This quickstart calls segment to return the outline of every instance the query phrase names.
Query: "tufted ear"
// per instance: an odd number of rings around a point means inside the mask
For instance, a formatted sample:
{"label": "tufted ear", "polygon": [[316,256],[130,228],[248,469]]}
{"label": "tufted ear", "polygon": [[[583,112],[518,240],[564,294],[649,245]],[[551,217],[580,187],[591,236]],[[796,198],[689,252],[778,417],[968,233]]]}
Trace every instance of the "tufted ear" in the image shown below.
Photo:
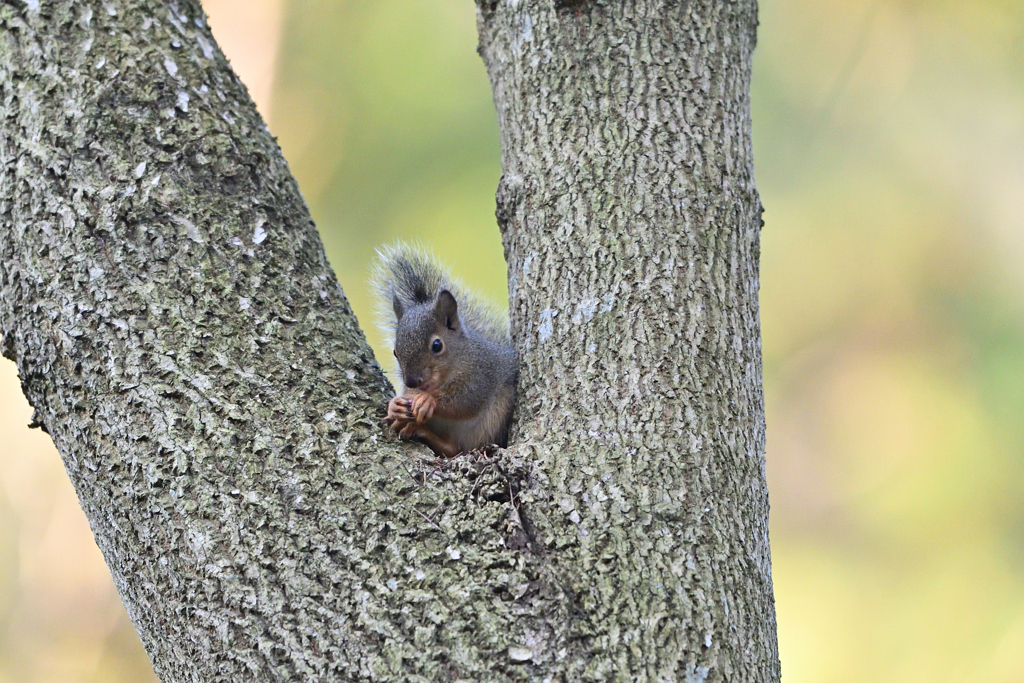
{"label": "tufted ear", "polygon": [[448,329],[456,332],[460,330],[460,325],[458,317],[457,302],[454,296],[447,290],[443,290],[438,293],[434,306],[434,311],[439,320],[443,322]]}
{"label": "tufted ear", "polygon": [[393,309],[396,316],[396,319],[400,321],[403,315],[404,311],[402,305],[397,296],[393,298]]}

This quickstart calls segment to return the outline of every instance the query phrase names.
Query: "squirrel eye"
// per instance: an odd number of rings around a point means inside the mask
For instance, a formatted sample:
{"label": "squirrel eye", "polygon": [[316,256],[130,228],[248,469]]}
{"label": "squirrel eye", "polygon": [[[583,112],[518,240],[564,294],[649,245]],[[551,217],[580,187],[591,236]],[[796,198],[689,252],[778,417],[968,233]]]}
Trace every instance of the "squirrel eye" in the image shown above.
{"label": "squirrel eye", "polygon": [[432,353],[437,354],[441,352],[443,348],[443,342],[439,339],[435,339],[431,345],[431,349]]}

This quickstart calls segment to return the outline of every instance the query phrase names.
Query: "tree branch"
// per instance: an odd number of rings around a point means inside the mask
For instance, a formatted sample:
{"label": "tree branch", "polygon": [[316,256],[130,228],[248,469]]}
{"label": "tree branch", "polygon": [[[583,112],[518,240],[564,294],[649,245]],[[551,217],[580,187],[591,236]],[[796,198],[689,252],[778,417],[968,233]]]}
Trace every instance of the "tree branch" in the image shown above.
{"label": "tree branch", "polygon": [[4,355],[16,359],[26,395],[57,445],[129,613],[162,680],[776,680],[778,673],[768,555],[756,298],[758,206],[750,162],[748,89],[754,3],[595,3],[574,14],[538,0],[494,4],[481,12],[481,42],[502,124],[504,172],[497,208],[510,263],[512,318],[521,360],[519,436],[511,450],[436,462],[420,447],[398,444],[380,426],[389,389],[331,271],[305,205],[275,143],[211,37],[198,2],[57,0],[0,7],[0,327]]}

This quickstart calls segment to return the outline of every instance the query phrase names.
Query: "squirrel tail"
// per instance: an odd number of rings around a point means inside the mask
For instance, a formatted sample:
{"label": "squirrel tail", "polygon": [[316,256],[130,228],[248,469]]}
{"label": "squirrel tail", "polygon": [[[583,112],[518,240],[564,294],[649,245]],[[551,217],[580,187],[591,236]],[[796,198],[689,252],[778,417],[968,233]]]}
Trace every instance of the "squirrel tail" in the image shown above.
{"label": "squirrel tail", "polygon": [[440,290],[447,290],[452,293],[458,304],[459,317],[464,327],[493,342],[506,345],[511,343],[507,316],[469,292],[436,258],[430,250],[424,247],[403,242],[396,242],[378,249],[370,283],[376,302],[377,323],[387,343],[392,346],[398,321],[393,307],[396,298],[403,308],[432,302]]}

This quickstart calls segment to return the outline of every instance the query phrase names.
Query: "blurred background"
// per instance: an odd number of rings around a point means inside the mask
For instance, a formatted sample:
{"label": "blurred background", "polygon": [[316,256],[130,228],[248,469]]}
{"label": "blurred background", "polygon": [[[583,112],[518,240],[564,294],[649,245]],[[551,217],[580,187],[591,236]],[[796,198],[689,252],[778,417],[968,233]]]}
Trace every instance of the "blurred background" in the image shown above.
{"label": "blurred background", "polygon": [[[762,304],[772,543],[783,679],[787,683],[888,681],[1024,683],[1024,3],[1017,0],[760,0],[761,24],[753,80],[754,131],[758,186],[767,209],[762,248]],[[416,238],[443,255],[466,282],[505,302],[505,270],[493,210],[500,163],[496,123],[484,68],[477,54],[472,0],[210,0],[205,2],[214,31],[277,136],[315,216],[333,265],[372,343],[378,345],[364,282],[374,246],[397,237]],[[0,670],[0,682],[133,682],[154,680],[49,438],[26,428],[31,412],[20,393],[13,364],[0,358]]]}

